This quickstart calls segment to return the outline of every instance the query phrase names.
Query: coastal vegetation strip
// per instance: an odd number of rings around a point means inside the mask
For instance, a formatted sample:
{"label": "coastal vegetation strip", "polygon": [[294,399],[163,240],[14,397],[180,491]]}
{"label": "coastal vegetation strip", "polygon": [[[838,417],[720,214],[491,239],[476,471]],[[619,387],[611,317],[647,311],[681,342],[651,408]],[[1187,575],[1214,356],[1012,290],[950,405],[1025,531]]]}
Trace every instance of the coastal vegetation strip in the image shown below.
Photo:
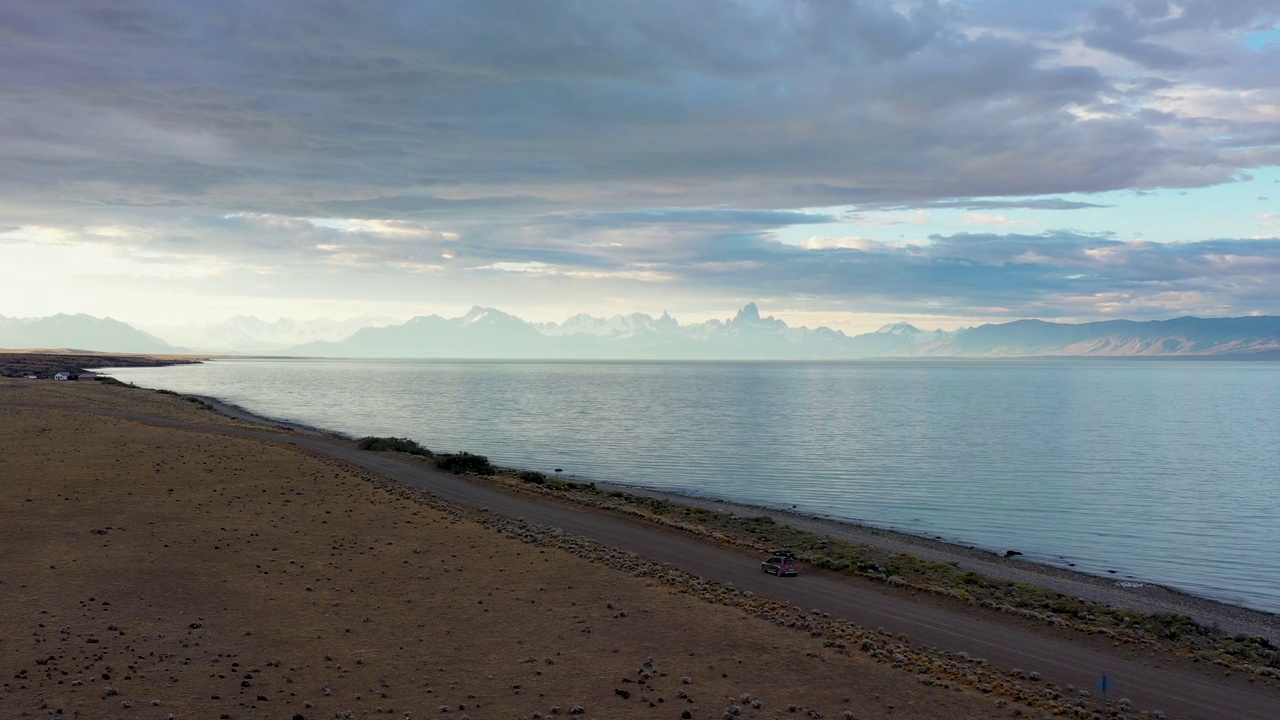
{"label": "coastal vegetation strip", "polygon": [[495,472],[480,472],[507,488],[547,496],[664,525],[710,539],[765,554],[780,546],[792,549],[799,560],[820,569],[873,581],[911,593],[926,593],[975,607],[1092,635],[1225,668],[1280,680],[1280,649],[1268,638],[1240,633],[1229,634],[1181,613],[1146,613],[1115,605],[1076,597],[1025,582],[999,580],[977,572],[963,570],[955,564],[923,560],[905,553],[893,552],[803,530],[775,521],[770,515],[744,516],[616,490],[601,490],[593,483],[571,482],[532,471],[501,468]]}
{"label": "coastal vegetation strip", "polygon": [[427,457],[431,457],[435,454],[409,438],[395,437],[384,437],[366,436],[357,441],[358,449],[378,452],[391,451]]}
{"label": "coastal vegetation strip", "polygon": [[423,447],[417,442],[407,438],[399,437],[366,436],[357,440],[357,447],[362,450],[381,452],[398,452],[431,459],[438,469],[455,474],[472,474],[486,476],[493,476],[497,470],[486,456],[465,452],[446,454],[437,454]]}
{"label": "coastal vegetation strip", "polygon": [[[1280,650],[1269,639],[1245,634],[1225,634],[1184,614],[1143,612],[1075,597],[1025,582],[1002,581],[946,563],[925,561],[905,553],[891,553],[870,545],[860,545],[792,527],[765,515],[747,517],[614,490],[604,492],[589,484],[551,480],[536,486],[538,492],[660,523],[722,542],[766,553],[777,547],[790,547],[801,561],[817,568],[867,579],[909,592],[923,592],[997,612],[1170,653],[1206,663],[1280,679]],[[513,487],[524,483],[511,482],[519,474],[509,471],[500,476]]]}

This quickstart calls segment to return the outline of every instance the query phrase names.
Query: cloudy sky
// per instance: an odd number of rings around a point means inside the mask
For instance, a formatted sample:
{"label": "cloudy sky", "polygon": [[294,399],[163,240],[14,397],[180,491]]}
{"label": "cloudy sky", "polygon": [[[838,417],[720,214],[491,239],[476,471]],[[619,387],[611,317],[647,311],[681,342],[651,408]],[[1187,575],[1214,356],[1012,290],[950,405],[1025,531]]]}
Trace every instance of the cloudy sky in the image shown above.
{"label": "cloudy sky", "polygon": [[670,312],[683,322],[730,315],[749,300],[788,322],[862,331],[899,319],[932,329],[1028,317],[1068,321],[1280,314],[1280,0],[643,0],[315,0],[101,1],[0,1],[0,315],[28,317],[79,311],[150,327],[252,314],[265,320],[462,314],[472,305],[494,306],[530,320],[562,320],[571,313]]}

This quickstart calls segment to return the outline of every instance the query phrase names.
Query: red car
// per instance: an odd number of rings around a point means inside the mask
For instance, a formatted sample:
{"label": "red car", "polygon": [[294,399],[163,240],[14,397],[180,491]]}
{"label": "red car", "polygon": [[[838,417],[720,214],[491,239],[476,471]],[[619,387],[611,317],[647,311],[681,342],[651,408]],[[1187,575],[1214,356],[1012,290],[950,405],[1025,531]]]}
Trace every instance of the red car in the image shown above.
{"label": "red car", "polygon": [[761,563],[762,572],[771,573],[779,577],[798,575],[798,567],[794,555],[791,551],[779,551],[767,560]]}

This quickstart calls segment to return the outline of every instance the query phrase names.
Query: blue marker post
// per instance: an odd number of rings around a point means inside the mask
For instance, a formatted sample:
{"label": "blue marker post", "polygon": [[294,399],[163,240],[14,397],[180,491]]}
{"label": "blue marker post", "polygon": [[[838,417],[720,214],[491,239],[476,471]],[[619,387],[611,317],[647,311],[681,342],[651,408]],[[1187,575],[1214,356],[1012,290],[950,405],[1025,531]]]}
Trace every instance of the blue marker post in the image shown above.
{"label": "blue marker post", "polygon": [[1099,687],[1101,692],[1102,712],[1104,716],[1107,714],[1107,709],[1108,705],[1107,700],[1107,694],[1108,690],[1111,685],[1111,681],[1107,674],[1102,674],[1099,683]]}

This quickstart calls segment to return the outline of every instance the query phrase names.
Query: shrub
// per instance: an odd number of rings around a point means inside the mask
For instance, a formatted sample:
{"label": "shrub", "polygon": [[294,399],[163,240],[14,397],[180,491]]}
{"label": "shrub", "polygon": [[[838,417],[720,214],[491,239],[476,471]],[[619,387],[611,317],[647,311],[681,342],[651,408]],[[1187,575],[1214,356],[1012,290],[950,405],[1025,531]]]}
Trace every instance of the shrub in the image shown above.
{"label": "shrub", "polygon": [[660,515],[665,515],[671,511],[672,504],[669,500],[654,498],[647,501],[648,505],[652,511]]}
{"label": "shrub", "polygon": [[205,410],[216,411],[215,407],[208,402],[200,398],[193,396],[186,396],[184,399],[205,409]]}
{"label": "shrub", "polygon": [[456,474],[472,473],[482,475],[493,475],[495,470],[486,456],[469,453],[464,451],[456,454],[447,454],[438,456],[435,463],[439,469]]}
{"label": "shrub", "polygon": [[541,485],[545,483],[546,476],[543,473],[535,471],[526,470],[520,472],[518,476],[524,482]]}
{"label": "shrub", "polygon": [[400,452],[427,457],[432,457],[433,453],[416,442],[407,438],[367,436],[360,439],[357,443],[359,449],[379,452],[390,451]]}

